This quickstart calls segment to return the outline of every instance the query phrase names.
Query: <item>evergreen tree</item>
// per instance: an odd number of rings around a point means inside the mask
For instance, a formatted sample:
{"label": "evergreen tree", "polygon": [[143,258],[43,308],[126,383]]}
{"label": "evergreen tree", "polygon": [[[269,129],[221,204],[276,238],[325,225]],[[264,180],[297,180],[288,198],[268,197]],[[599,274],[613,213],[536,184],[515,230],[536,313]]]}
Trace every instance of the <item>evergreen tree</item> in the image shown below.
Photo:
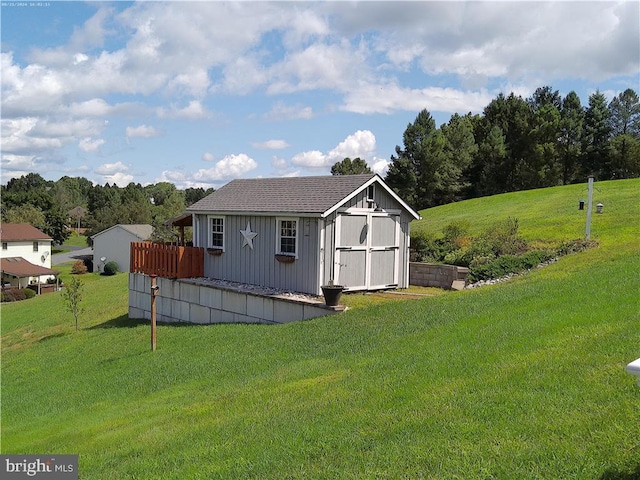
{"label": "evergreen tree", "polygon": [[640,150],[638,146],[640,142],[640,104],[637,93],[631,89],[627,89],[612,100],[609,106],[609,123],[612,134],[610,156],[611,154],[610,168],[611,178],[628,178],[640,176]]}
{"label": "evergreen tree", "polygon": [[426,164],[427,151],[434,148],[428,146],[430,139],[436,132],[435,121],[425,108],[417,116],[413,123],[408,124],[403,135],[404,150],[396,145],[396,156],[391,156],[391,163],[386,177],[390,186],[395,189],[403,199],[408,202],[415,208],[424,208],[431,205],[425,196],[432,193],[427,193],[428,188],[427,183],[428,168]]}
{"label": "evergreen tree", "polygon": [[563,99],[560,115],[560,136],[558,142],[558,148],[559,160],[562,166],[562,184],[568,184],[573,183],[579,180],[577,176],[578,163],[581,153],[581,144],[583,131],[584,113],[579,97],[573,90]]}
{"label": "evergreen tree", "polygon": [[590,175],[594,175],[601,180],[611,179],[610,156],[610,138],[611,128],[609,119],[610,115],[605,96],[598,91],[589,96],[589,105],[585,114],[581,162],[581,173],[584,178]]}
{"label": "evergreen tree", "polygon": [[448,201],[455,201],[464,198],[463,193],[470,187],[469,176],[469,170],[478,151],[473,131],[473,117],[470,113],[462,117],[455,113],[447,124],[442,126],[441,129],[446,140],[445,147],[445,152],[447,156],[446,162],[450,174],[443,193],[443,200]]}

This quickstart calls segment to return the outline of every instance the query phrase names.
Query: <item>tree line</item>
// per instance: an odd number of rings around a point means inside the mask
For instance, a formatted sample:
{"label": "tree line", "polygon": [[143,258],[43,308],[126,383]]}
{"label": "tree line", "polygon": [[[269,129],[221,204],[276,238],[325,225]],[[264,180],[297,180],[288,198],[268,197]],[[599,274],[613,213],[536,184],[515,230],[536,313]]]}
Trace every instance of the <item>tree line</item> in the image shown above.
{"label": "tree line", "polygon": [[185,208],[211,193],[214,189],[190,188],[179,190],[172,183],[164,182],[143,186],[138,183],[131,183],[125,187],[115,185],[95,185],[86,178],[65,176],[56,181],[48,181],[36,173],[30,173],[22,177],[9,180],[6,186],[0,186],[0,206],[3,222],[12,223],[28,223],[36,227],[53,238],[56,244],[62,244],[71,234],[71,228],[80,224],[88,237],[117,224],[151,224],[154,228],[155,239],[163,241],[175,241],[173,232],[163,225],[165,221],[183,212]]}
{"label": "tree line", "polygon": [[[417,210],[470,198],[521,190],[582,182],[591,174],[599,180],[640,177],[640,103],[635,91],[627,89],[608,103],[602,93],[596,92],[589,97],[588,105],[583,107],[577,94],[572,91],[563,98],[548,85],[537,89],[530,98],[500,94],[486,106],[482,114],[453,115],[448,122],[437,128],[429,110],[422,110],[403,133],[403,147],[396,146],[385,180],[406,201]],[[2,221],[12,223],[30,223],[52,237],[60,245],[70,234],[69,228],[81,224],[89,236],[119,223],[154,225],[154,238],[164,241],[174,240],[172,231],[163,225],[166,220],[183,212],[185,208],[211,193],[214,189],[190,188],[181,191],[168,181],[145,186],[133,183],[121,188],[114,184],[95,185],[86,178],[65,176],[56,181],[48,181],[36,173],[30,173],[0,186],[0,205]],[[332,175],[372,173],[364,160],[346,158],[331,168]]]}
{"label": "tree line", "polygon": [[470,198],[514,191],[583,182],[591,175],[600,180],[640,177],[640,104],[636,92],[629,88],[618,95],[608,105],[604,94],[596,92],[589,97],[588,105],[583,107],[577,94],[572,91],[562,98],[558,91],[546,86],[537,89],[530,98],[525,99],[512,93],[507,96],[500,94],[486,106],[482,114],[453,115],[447,123],[438,128],[428,110],[422,110],[403,133],[403,147],[397,146],[386,176],[387,183],[404,199],[417,210]]}

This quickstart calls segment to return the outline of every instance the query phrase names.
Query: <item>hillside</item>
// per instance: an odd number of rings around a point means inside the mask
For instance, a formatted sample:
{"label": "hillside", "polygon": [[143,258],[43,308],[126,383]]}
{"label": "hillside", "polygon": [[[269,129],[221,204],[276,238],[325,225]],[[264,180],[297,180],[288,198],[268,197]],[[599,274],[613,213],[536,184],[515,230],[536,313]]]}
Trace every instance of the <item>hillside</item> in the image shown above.
{"label": "hillside", "polygon": [[[587,183],[510,193],[463,201],[421,211],[423,219],[412,223],[412,231],[426,231],[438,234],[450,222],[466,222],[473,232],[477,233],[497,220],[505,219],[509,217],[518,219],[522,236],[528,240],[559,241],[585,237],[586,206],[581,212],[578,208],[579,200],[587,200]],[[603,243],[636,241],[640,226],[640,179],[594,182],[593,210],[591,238]],[[600,202],[604,205],[603,215],[595,215],[595,205]]]}
{"label": "hillside", "polygon": [[[341,315],[280,326],[241,325],[159,326],[157,353],[149,352],[149,325],[126,319],[126,276],[85,276],[85,311],[77,334],[57,293],[2,307],[2,453],[79,453],[81,479],[394,478],[465,479],[630,479],[639,477],[640,389],[623,367],[640,355],[639,314],[640,268],[638,180],[597,183],[596,200],[605,204],[605,214],[594,217],[592,232],[600,247],[561,258],[558,262],[501,285],[416,300],[391,301],[349,311]],[[546,241],[583,237],[585,219],[576,207],[584,186],[568,186],[471,200],[423,211],[423,220],[413,228],[438,230],[454,219],[466,219],[478,230],[494,218],[518,217],[524,237]]]}

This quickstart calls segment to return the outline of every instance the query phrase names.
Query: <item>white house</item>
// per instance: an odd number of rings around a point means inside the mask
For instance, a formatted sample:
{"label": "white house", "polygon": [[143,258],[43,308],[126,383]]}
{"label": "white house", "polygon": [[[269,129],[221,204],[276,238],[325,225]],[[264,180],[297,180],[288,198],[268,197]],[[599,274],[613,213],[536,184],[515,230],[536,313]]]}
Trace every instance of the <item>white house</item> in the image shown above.
{"label": "white house", "polygon": [[3,223],[0,227],[0,241],[2,246],[0,252],[0,267],[3,286],[9,286],[24,288],[30,285],[38,285],[46,282],[50,279],[55,279],[59,272],[51,269],[51,250],[53,239],[38,229],[29,224],[17,224]]}
{"label": "white house", "polygon": [[130,258],[130,246],[131,242],[138,242],[150,240],[153,230],[153,226],[146,224],[117,224],[92,236],[93,244],[93,270],[102,272],[106,263],[110,261],[116,261],[120,272],[129,272]]}

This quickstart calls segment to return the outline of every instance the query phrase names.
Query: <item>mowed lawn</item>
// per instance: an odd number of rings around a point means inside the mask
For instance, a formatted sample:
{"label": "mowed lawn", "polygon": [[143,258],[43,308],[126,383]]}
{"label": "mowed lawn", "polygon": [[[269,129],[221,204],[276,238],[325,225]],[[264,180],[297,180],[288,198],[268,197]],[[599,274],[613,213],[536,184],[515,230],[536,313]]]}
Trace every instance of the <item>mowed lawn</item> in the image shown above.
{"label": "mowed lawn", "polygon": [[[127,319],[127,276],[103,277],[91,274],[81,277],[85,283],[84,311],[78,333],[58,293],[2,307],[2,453],[79,453],[81,479],[337,479],[629,479],[640,478],[640,388],[624,366],[640,356],[640,242],[640,180],[596,183],[606,212],[593,218],[592,233],[600,246],[499,285],[420,299],[383,301],[364,307],[362,295],[345,298],[358,306],[341,315],[280,326],[241,325],[159,326],[157,352],[149,351],[149,324]],[[452,219],[469,219],[476,229],[493,219],[518,216],[523,236],[545,242],[584,236],[584,213],[576,210],[584,186],[570,186],[479,199],[424,211],[419,228],[438,230]]]}

